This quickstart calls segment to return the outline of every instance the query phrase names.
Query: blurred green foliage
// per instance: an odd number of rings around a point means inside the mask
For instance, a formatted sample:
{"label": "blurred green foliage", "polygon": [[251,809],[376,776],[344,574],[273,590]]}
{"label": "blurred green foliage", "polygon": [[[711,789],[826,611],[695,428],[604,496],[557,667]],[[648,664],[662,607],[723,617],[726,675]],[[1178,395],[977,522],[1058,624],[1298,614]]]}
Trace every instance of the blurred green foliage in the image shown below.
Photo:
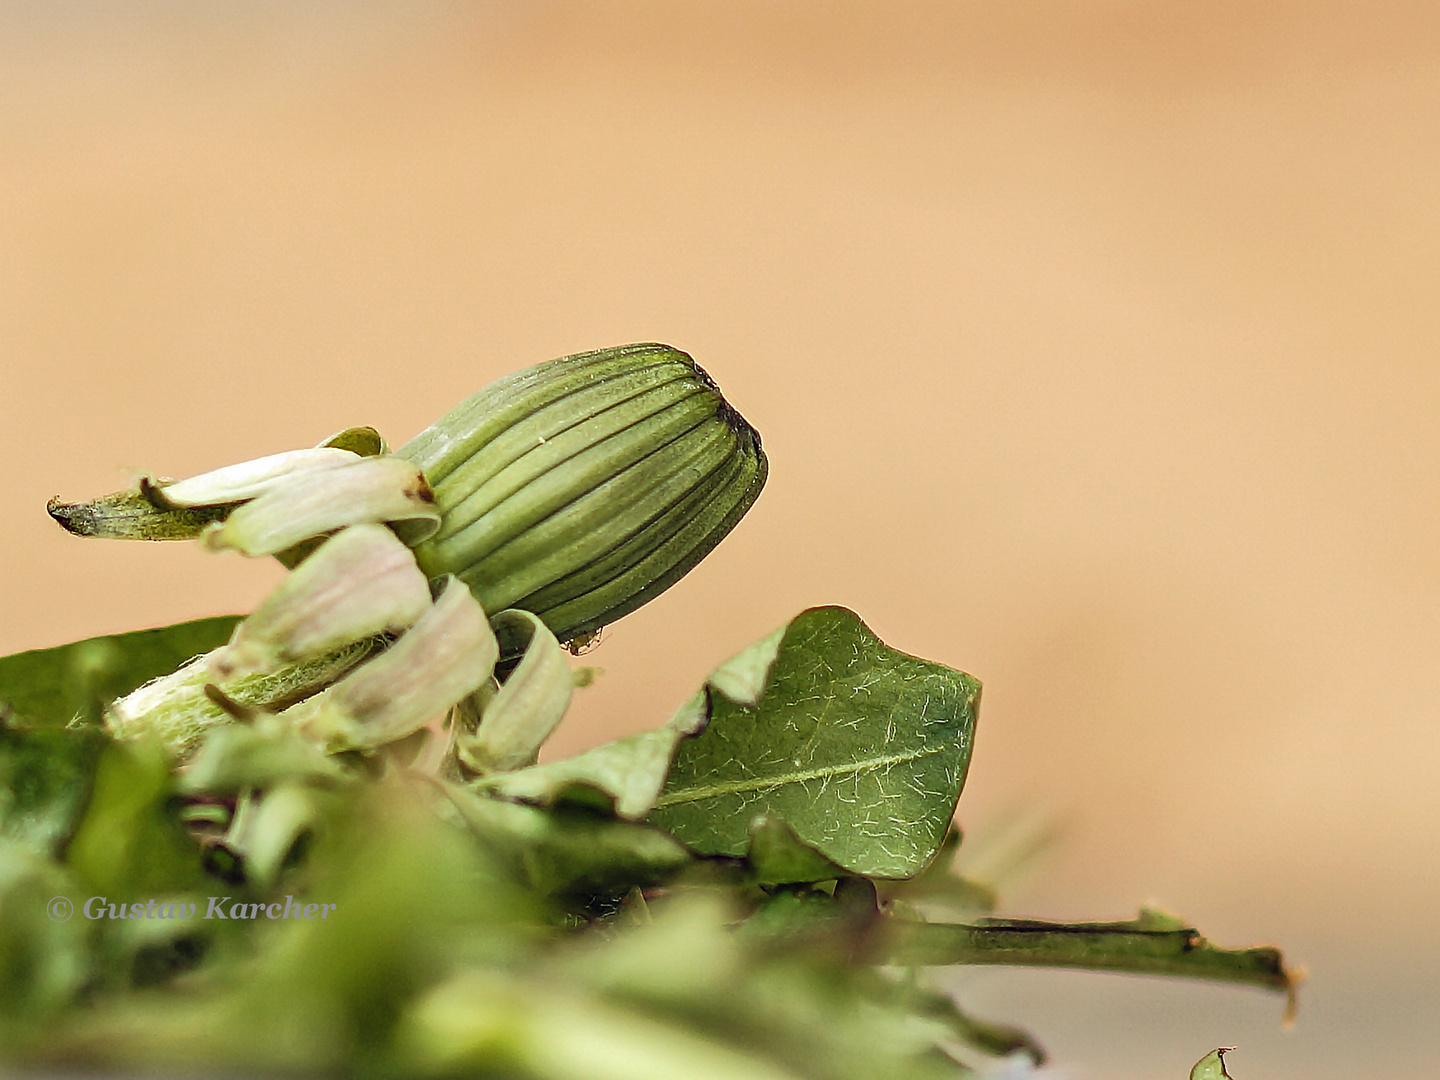
{"label": "blurred green foliage", "polygon": [[[285,719],[262,711],[213,728],[184,762],[153,740],[118,740],[91,721],[104,699],[26,680],[133,686],[153,672],[155,652],[102,643],[103,663],[76,669],[72,654],[0,659],[0,698],[33,703],[0,718],[0,1065],[38,1070],[494,1078],[507,1080],[939,1080],[970,1075],[980,1060],[1010,1057],[1039,1062],[1042,1051],[1024,1033],[963,1014],[952,999],[929,989],[923,966],[962,963],[1062,963],[1127,971],[1172,971],[1288,989],[1288,975],[1274,950],[1217,951],[1181,922],[1155,917],[1122,924],[1021,924],[973,919],[993,902],[990,887],[957,877],[951,866],[960,837],[950,822],[968,761],[978,683],[961,673],[897,653],[876,640],[852,612],[815,608],[717,670],[668,727],[551,765],[470,776],[406,740],[371,751],[327,754]],[[496,695],[485,700],[529,703],[551,712],[550,694]],[[530,705],[510,704],[505,723],[524,729]]]}

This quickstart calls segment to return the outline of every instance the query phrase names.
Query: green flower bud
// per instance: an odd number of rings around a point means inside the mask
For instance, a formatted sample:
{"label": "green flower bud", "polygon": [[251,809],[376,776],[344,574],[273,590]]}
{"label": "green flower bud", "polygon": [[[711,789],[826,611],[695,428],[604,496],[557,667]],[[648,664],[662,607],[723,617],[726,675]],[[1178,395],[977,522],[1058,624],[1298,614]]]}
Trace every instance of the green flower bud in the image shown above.
{"label": "green flower bud", "polygon": [[[689,356],[666,346],[645,343],[579,354],[521,371],[482,390],[394,454],[371,428],[350,428],[316,448],[279,454],[178,481],[144,477],[138,489],[75,505],[52,501],[49,513],[78,535],[141,539],[197,539],[209,549],[275,556],[296,571],[237,630],[229,645],[127,695],[108,710],[107,723],[119,738],[157,733],[180,755],[190,752],[207,730],[234,717],[277,711],[331,747],[377,747],[407,736],[487,683],[500,651],[487,616],[505,633],[508,681],[495,696],[493,714],[464,742],[465,759],[482,772],[529,762],[564,710],[571,682],[553,679],[561,641],[572,641],[637,608],[681,578],[727,534],[758,496],[768,473],[760,439]],[[431,604],[428,582],[454,579],[462,581]]]}
{"label": "green flower bud", "polygon": [[664,345],[640,343],[565,357],[506,377],[478,393],[396,452],[422,469],[442,517],[438,532],[416,546],[416,558],[428,576],[454,574],[466,583],[488,613],[516,607],[537,614],[561,642],[580,637],[636,609],[679,580],[718,544],[756,500],[769,470],[757,432],[726,402],[715,383],[688,355]]}

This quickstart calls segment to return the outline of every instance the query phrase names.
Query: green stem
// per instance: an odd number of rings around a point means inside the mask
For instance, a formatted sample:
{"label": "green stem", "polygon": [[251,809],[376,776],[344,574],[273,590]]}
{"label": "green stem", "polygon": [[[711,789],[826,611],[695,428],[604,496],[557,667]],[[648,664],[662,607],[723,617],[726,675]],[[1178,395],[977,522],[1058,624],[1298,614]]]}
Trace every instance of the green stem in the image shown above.
{"label": "green stem", "polygon": [[921,922],[891,918],[888,923],[882,962],[899,966],[928,966],[970,964],[1037,966],[1176,976],[1256,986],[1287,993],[1293,1011],[1296,980],[1278,949],[1267,947],[1230,950],[1213,947],[1194,928],[1140,929],[1134,922],[1066,924],[1026,921],[984,920],[972,925]]}
{"label": "green stem", "polygon": [[255,672],[216,684],[208,666],[209,652],[191,660],[172,673],[150,681],[114,702],[107,711],[106,720],[110,732],[119,739],[150,737],[160,739],[171,753],[182,757],[192,752],[207,732],[217,725],[233,722],[243,711],[260,709],[277,712],[326,688],[363,660],[377,647],[378,638],[366,638],[316,658],[289,664],[274,671]]}

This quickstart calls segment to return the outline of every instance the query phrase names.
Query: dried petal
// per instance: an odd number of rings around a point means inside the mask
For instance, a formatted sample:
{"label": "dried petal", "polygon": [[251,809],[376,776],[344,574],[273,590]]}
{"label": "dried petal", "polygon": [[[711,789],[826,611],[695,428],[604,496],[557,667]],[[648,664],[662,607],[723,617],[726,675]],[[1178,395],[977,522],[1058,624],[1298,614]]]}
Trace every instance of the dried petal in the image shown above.
{"label": "dried petal", "polygon": [[304,473],[323,471],[356,462],[357,455],[346,449],[322,447],[285,452],[225,467],[187,479],[168,483],[151,481],[150,492],[161,505],[173,508],[219,505],[240,502],[258,497],[289,477]]}
{"label": "dried petal", "polygon": [[499,613],[492,622],[499,637],[508,647],[512,638],[519,642],[519,648],[507,647],[504,652],[520,651],[522,655],[518,665],[485,705],[477,732],[457,739],[457,748],[463,762],[475,772],[486,773],[516,769],[534,763],[540,748],[563,718],[575,685],[567,660],[556,638],[534,614],[514,609]]}
{"label": "dried petal", "polygon": [[249,556],[269,555],[286,550],[301,541],[352,525],[383,522],[394,523],[408,543],[434,532],[441,518],[430,489],[418,467],[397,456],[358,458],[336,468],[297,474],[233,511],[223,525],[212,526],[202,537],[202,542],[213,550],[235,549]]}
{"label": "dried petal", "polygon": [[404,738],[481,686],[491,675],[499,650],[486,616],[467,589],[452,578],[447,578],[440,596],[428,611],[390,649],[358,668],[328,690],[287,713],[309,733],[336,748],[370,748]]}

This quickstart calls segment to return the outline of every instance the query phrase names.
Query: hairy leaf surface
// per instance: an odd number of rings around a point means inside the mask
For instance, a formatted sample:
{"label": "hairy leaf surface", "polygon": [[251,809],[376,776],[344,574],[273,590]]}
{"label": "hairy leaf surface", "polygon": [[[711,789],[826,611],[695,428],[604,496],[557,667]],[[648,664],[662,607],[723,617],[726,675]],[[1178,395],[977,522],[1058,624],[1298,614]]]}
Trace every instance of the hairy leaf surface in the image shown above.
{"label": "hairy leaf surface", "polygon": [[830,606],[804,612],[785,628],[757,701],[736,701],[709,685],[710,720],[704,731],[679,743],[663,790],[649,819],[703,854],[742,856],[750,845],[750,822],[760,814],[776,815],[790,825],[799,840],[853,873],[882,877],[909,877],[925,867],[943,840],[964,781],[970,757],[980,684],[968,674],[888,648],[849,610]]}

